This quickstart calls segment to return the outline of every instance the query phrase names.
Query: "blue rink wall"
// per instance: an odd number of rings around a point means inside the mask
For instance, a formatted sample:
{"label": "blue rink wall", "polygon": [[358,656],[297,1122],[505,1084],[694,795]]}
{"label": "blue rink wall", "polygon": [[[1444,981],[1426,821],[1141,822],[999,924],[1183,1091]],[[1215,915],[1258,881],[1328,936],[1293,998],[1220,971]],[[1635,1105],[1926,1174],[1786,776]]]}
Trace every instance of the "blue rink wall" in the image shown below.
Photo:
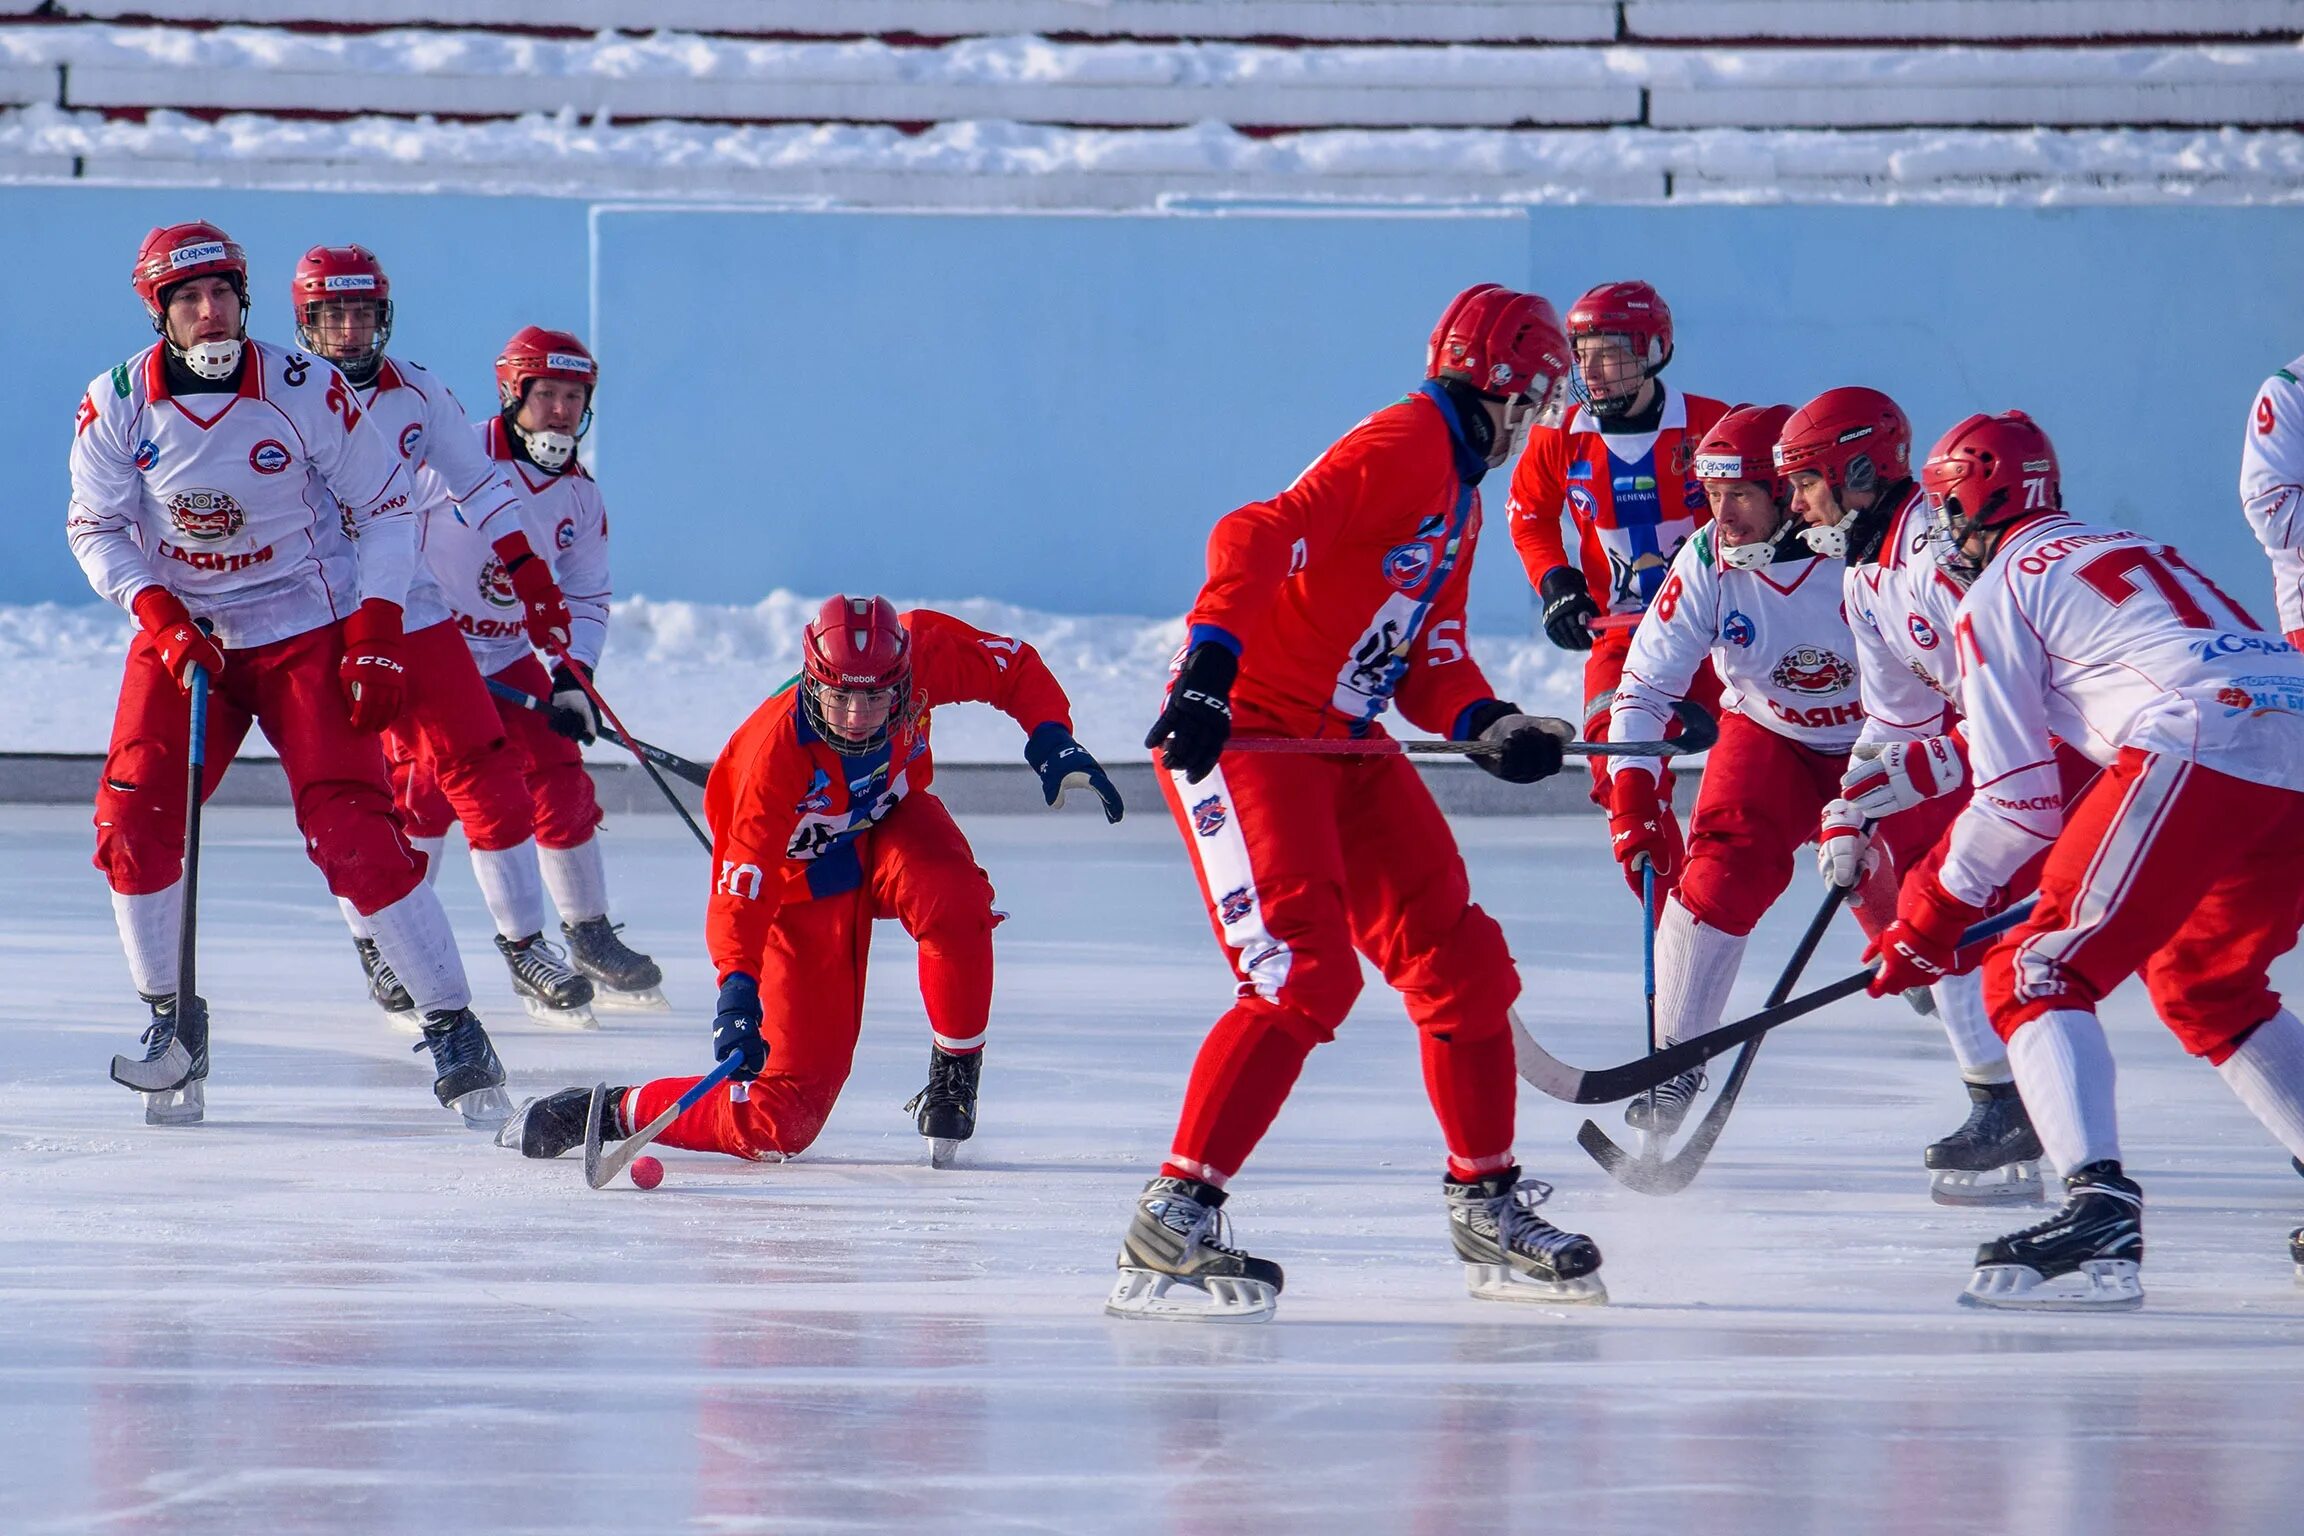
{"label": "blue rink wall", "polygon": [[[742,603],[774,587],[992,597],[1051,611],[1174,613],[1198,584],[1206,525],[1229,507],[1280,488],[1352,421],[1414,385],[1432,318],[1456,288],[1481,279],[1531,285],[1562,303],[1602,278],[1644,275],[1672,300],[1680,334],[1672,382],[1732,399],[1799,399],[1836,383],[1871,383],[1898,395],[1922,445],[1967,410],[2026,406],[2059,441],[2070,505],[2169,538],[2268,618],[2269,588],[2233,493],[2244,417],[2256,383],[2304,349],[2304,209],[1799,207],[1549,208],[1423,214],[1262,210],[1145,215],[934,215],[644,207],[532,198],[19,187],[0,189],[0,327],[10,351],[0,445],[16,484],[0,528],[0,602],[89,599],[64,544],[65,455],[76,392],[149,335],[125,277],[137,239],[152,222],[208,216],[249,247],[259,335],[288,340],[287,275],[314,241],[369,243],[389,265],[400,313],[394,349],[442,371],[471,409],[492,403],[491,358],[512,329],[531,321],[586,331],[605,369],[592,451],[612,512],[620,588],[659,597]],[[1475,627],[1524,628],[1528,595],[1499,523],[1475,579]]]}

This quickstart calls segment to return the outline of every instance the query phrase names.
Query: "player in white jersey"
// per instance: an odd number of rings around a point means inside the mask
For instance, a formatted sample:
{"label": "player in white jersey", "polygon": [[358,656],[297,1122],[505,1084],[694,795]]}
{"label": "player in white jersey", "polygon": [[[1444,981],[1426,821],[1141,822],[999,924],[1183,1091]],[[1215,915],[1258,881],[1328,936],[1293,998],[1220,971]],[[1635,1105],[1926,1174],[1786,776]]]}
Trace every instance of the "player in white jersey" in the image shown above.
{"label": "player in white jersey", "polygon": [[2290,643],[2304,649],[2304,381],[2304,357],[2275,373],[2258,391],[2244,437],[2240,489],[2244,513],[2271,561],[2279,624]]}
{"label": "player in white jersey", "polygon": [[[97,865],[106,872],[133,981],[152,1009],[143,1081],[148,1121],[187,1122],[202,1118],[207,1060],[206,1005],[177,997],[192,669],[211,680],[203,775],[212,790],[253,722],[279,750],[308,851],[335,893],[361,910],[422,1013],[441,1103],[490,1128],[509,1114],[502,1068],[477,1017],[444,913],[396,819],[376,733],[399,709],[403,686],[401,611],[417,555],[407,472],[331,364],[246,339],[246,256],[219,228],[195,223],[152,230],[139,249],[132,280],[161,340],[92,383],[80,406],[71,456],[70,545],[95,589],[138,618],[96,805]],[[361,534],[356,546],[337,535],[339,516]]]}
{"label": "player in white jersey", "polygon": [[[2304,656],[2267,632],[2171,549],[2125,530],[2082,523],[2062,513],[2058,462],[2046,435],[2025,415],[2011,412],[1967,418],[1936,443],[1922,482],[1942,527],[1944,568],[1969,586],[1954,626],[1976,792],[1958,820],[1940,872],[1904,884],[1897,920],[1880,942],[1876,994],[1935,978],[1951,967],[1954,940],[2037,849],[2050,844],[2037,909],[1987,953],[1986,999],[2048,1154],[2065,1176],[2068,1203],[2049,1221],[1982,1246],[1964,1301],[1996,1307],[2140,1305],[2141,1189],[2121,1171],[2112,1060],[2095,1005],[2126,977],[2140,970],[2159,1015],[2190,1053],[2206,1058],[2293,1155],[2304,1155],[2304,1026],[2268,986],[2269,962],[2295,945],[2304,906]],[[2052,736],[2079,747],[2106,771],[2067,813],[2053,759]]]}
{"label": "player in white jersey", "polygon": [[[1869,937],[1877,937],[1894,918],[1897,883],[1930,862],[1969,791],[1965,748],[1957,736],[1957,667],[1952,648],[1953,617],[1962,593],[1926,550],[1931,520],[1909,467],[1911,431],[1901,407],[1880,391],[1851,386],[1827,390],[1800,408],[1779,436],[1775,458],[1788,477],[1794,513],[1807,525],[1801,537],[1820,552],[1845,558],[1841,595],[1859,672],[1865,719],[1838,797],[1826,807],[1819,831],[1819,865],[1828,884],[1851,890],[1850,908]],[[1972,966],[1912,997],[1934,1011],[1946,1030],[1972,1107],[1962,1126],[1924,1150],[1933,1200],[1947,1204],[2038,1202],[2042,1193],[2039,1145],[1984,1003],[1980,977]]]}
{"label": "player in white jersey", "polygon": [[[549,673],[533,652],[515,577],[508,574],[498,535],[470,507],[432,507],[426,514],[426,560],[481,671],[494,686],[551,700],[553,713],[542,715],[499,697],[495,704],[505,737],[524,763],[543,872],[576,967],[595,984],[598,1005],[661,1010],[661,970],[651,958],[624,945],[609,915],[604,862],[597,832],[602,816],[577,744],[593,740],[600,723],[585,688],[605,644],[611,592],[607,516],[598,486],[577,457],[577,444],[590,422],[599,369],[588,349],[573,334],[529,326],[512,337],[496,362],[500,413],[477,428],[479,446],[520,497],[529,540],[549,560],[572,617],[566,642],[541,646],[554,662]],[[405,781],[402,807],[416,836],[444,835],[454,809],[420,772]]]}
{"label": "player in white jersey", "polygon": [[[465,829],[473,867],[517,995],[532,1018],[555,1025],[591,1026],[593,987],[542,934],[544,898],[522,757],[509,746],[493,702],[427,562],[420,562],[408,592],[402,659],[407,668],[405,702],[384,733],[387,757],[403,799],[408,775],[420,771],[436,783]],[[547,563],[534,552],[521,522],[522,502],[500,466],[481,450],[465,412],[443,383],[421,366],[387,354],[393,310],[388,276],[373,253],[353,245],[308,249],[291,279],[292,307],[302,345],[336,365],[358,393],[372,425],[392,444],[421,490],[417,514],[420,535],[434,516],[467,518],[508,570],[527,635],[538,645],[567,645],[572,620]],[[343,904],[373,999],[397,1014],[410,1004],[355,906]],[[445,839],[418,837],[435,879]]]}

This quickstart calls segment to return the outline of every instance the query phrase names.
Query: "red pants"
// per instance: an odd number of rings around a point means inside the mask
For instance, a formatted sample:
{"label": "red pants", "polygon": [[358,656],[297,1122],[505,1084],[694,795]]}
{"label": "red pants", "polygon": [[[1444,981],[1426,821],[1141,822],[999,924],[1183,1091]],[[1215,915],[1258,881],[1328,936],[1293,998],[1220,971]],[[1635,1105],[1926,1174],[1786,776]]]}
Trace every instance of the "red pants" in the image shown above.
{"label": "red pants", "polygon": [[[495,850],[514,848],[534,835],[534,819],[520,757],[506,751],[506,730],[462,636],[452,621],[444,621],[404,636],[407,698],[400,717],[386,731],[384,741],[397,799],[405,806],[413,800],[412,787],[420,778],[427,798],[444,799],[474,849]],[[439,832],[419,830],[416,835],[444,836],[444,822]]]}
{"label": "red pants", "polygon": [[[1584,667],[1584,740],[1609,740],[1609,713],[1620,684],[1634,631],[1628,628],[1599,631]],[[1718,716],[1721,706],[1722,684],[1708,659],[1692,678],[1687,698]],[[1595,756],[1588,763],[1593,782],[1591,799],[1605,810],[1610,806],[1606,760]],[[1659,798],[1669,805],[1675,780],[1668,763],[1660,771]],[[1667,728],[1668,736],[1678,736],[1679,726],[1675,722]]]}
{"label": "red pants", "polygon": [[[550,729],[543,715],[491,696],[499,729],[524,778],[535,840],[544,848],[561,849],[579,847],[593,835],[603,818],[578,745]],[[402,813],[413,837],[443,837],[459,814],[439,779],[421,759],[395,764]],[[549,672],[532,654],[495,673],[493,679],[547,700],[552,692]],[[484,844],[474,838],[473,847],[510,846]]]}
{"label": "red pants", "polygon": [[2304,913],[2304,794],[2240,780],[2190,762],[2126,748],[2069,815],[2048,856],[2034,914],[1992,947],[1983,964],[1987,1006],[2002,1039],[2051,1008],[2093,1011],[2099,1000],[2139,969],[2159,1015],[2188,1051],[2220,1065],[2247,1034],[2280,1008],[2268,980],[2269,963],[2294,946]]}
{"label": "red pants", "polygon": [[[676,1121],[661,1139],[666,1145],[771,1159],[799,1152],[817,1138],[849,1073],[860,1027],[872,922],[894,917],[918,943],[920,985],[930,1025],[940,1046],[961,1051],[981,1044],[989,1014],[993,978],[991,885],[941,800],[917,790],[857,842],[865,879],[856,891],[782,906],[757,971],[768,1052],[767,1068],[739,1099],[727,1094],[707,1096]],[[653,1081],[638,1088],[625,1108],[636,1126],[662,1112],[697,1080],[688,1077]]]}
{"label": "red pants", "polygon": [[1796,850],[1815,839],[1824,807],[1837,796],[1848,756],[1803,746],[1732,711],[1722,719],[1720,739],[1708,756],[1689,830],[1687,861],[1677,881],[1677,899],[1692,918],[1718,931],[1747,935],[1791,881]]}
{"label": "red pants", "polygon": [[[1897,882],[1923,875],[1935,880],[1950,849],[1950,828],[1971,797],[1970,787],[1891,817],[1883,827],[1901,839],[1892,850]],[[2068,809],[2076,808],[2103,770],[2077,750],[2060,741],[2054,746],[2062,802]],[[2025,862],[1986,906],[1988,912],[2000,911],[2038,890],[2050,850],[2044,849]],[[1868,935],[1876,937],[1886,926],[1885,920],[1875,924],[1875,908],[1869,904],[1857,909],[1859,921]],[[1981,963],[1981,949],[1962,950],[1962,975]],[[1908,858],[1905,851],[1925,835],[1924,851]],[[1878,909],[1893,917],[1891,906]]]}
{"label": "red pants", "polygon": [[1194,786],[1162,771],[1162,790],[1188,844],[1215,929],[1238,981],[1236,1004],[1214,1024],[1193,1069],[1166,1172],[1221,1184],[1239,1169],[1277,1114],[1312,1048],[1333,1038],[1362,988],[1361,954],[1402,994],[1421,1035],[1424,1077],[1458,1177],[1476,1176],[1509,1165],[1517,1085],[1506,1014],[1521,985],[1499,925],[1470,900],[1467,875],[1450,828],[1407,757],[1329,757],[1238,754],[1225,757],[1214,775]]}
{"label": "red pants", "polygon": [[[340,625],[333,624],[267,645],[226,651],[226,665],[211,686],[205,747],[204,800],[223,776],[253,721],[278,750],[292,793],[295,821],[331,891],[368,915],[405,897],[421,879],[426,865],[394,818],[384,759],[375,739],[352,730],[337,674],[342,651]],[[140,896],[165,890],[180,878],[183,866],[185,789],[189,765],[189,700],[162,664],[149,636],[139,632],[128,653],[113,733],[96,799],[96,863],[117,893]]]}

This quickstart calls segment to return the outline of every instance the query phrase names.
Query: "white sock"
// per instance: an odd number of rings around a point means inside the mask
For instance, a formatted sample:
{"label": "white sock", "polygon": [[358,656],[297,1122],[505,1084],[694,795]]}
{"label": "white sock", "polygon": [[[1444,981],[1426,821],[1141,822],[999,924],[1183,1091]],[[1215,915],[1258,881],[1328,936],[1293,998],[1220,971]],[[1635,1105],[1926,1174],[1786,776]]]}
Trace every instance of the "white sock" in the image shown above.
{"label": "white sock", "polygon": [[447,841],[446,836],[434,837],[410,838],[411,844],[427,855],[426,882],[436,886]]}
{"label": "white sock", "polygon": [[1659,1045],[1688,1040],[1708,1033],[1719,1026],[1747,941],[1746,936],[1732,935],[1694,920],[1676,900],[1665,902],[1656,937],[1656,1027]]}
{"label": "white sock", "polygon": [[2009,1042],[2008,1055],[2025,1104],[2048,1157],[2065,1177],[2092,1162],[2120,1159],[2115,1096],[2116,1066],[2100,1023],[2093,1012],[2061,1009],[2047,1012],[2022,1025]]}
{"label": "white sock", "polygon": [[111,899],[132,982],[140,994],[150,997],[170,995],[178,990],[182,901],[182,879],[161,891],[137,896],[113,891]]}
{"label": "white sock", "polygon": [[563,921],[570,926],[607,915],[608,906],[603,859],[597,834],[572,849],[538,848],[542,878]]}
{"label": "white sock", "polygon": [[353,937],[358,940],[372,940],[373,933],[367,918],[359,913],[355,905],[345,898],[337,898],[341,912]]}
{"label": "white sock", "polygon": [[519,941],[542,932],[544,891],[540,879],[536,845],[530,839],[505,850],[470,849],[474,876],[500,935]]}
{"label": "white sock", "polygon": [[380,953],[422,1013],[467,1007],[472,998],[452,931],[437,895],[429,885],[420,884],[406,896],[368,916]]}
{"label": "white sock", "polygon": [[2232,1055],[2216,1068],[2237,1096],[2295,1157],[2304,1158],[2304,1022],[2284,1008],[2255,1029]]}
{"label": "white sock", "polygon": [[1948,977],[1929,988],[1964,1081],[1977,1084],[2004,1084],[2013,1080],[2006,1047],[1992,1027],[1985,1004],[1980,971]]}

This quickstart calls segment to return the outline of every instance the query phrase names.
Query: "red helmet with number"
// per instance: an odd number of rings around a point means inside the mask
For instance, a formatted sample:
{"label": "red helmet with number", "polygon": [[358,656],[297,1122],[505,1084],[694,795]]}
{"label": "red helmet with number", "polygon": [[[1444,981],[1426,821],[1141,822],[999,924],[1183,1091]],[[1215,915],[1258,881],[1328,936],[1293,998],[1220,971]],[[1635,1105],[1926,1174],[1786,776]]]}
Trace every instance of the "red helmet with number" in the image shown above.
{"label": "red helmet with number", "polygon": [[1793,414],[1779,437],[1775,454],[1777,469],[1786,476],[1803,471],[1820,474],[1839,500],[1846,491],[1866,491],[1910,478],[1911,429],[1901,408],[1886,394],[1865,387],[1838,387],[1818,395]]}
{"label": "red helmet with number", "polygon": [[803,632],[802,707],[809,725],[838,752],[854,756],[878,747],[911,716],[911,637],[886,598],[837,595],[827,600]]}
{"label": "red helmet with number", "polygon": [[1938,557],[1949,572],[1972,577],[1982,566],[1961,548],[1971,533],[2007,527],[2027,517],[2061,509],[2060,467],[2048,435],[2026,414],[2012,409],[1993,417],[1974,413],[1940,437],[1922,467],[1921,482],[1931,508],[1938,516],[1949,547]]}
{"label": "red helmet with number", "polygon": [[529,325],[518,332],[505,346],[494,367],[503,406],[518,406],[530,381],[541,378],[565,380],[587,386],[587,411],[598,379],[598,364],[584,343],[572,333]]}
{"label": "red helmet with number", "polygon": [[1569,369],[1570,354],[1555,311],[1546,299],[1493,284],[1481,284],[1464,290],[1452,301],[1435,327],[1429,344],[1426,378],[1461,381],[1483,394],[1506,398],[1523,394],[1540,403]]}
{"label": "red helmet with number", "polygon": [[1645,281],[1629,280],[1601,284],[1587,291],[1570,307],[1566,319],[1566,333],[1571,342],[1587,335],[1613,335],[1624,337],[1632,354],[1647,374],[1658,372],[1669,362],[1673,351],[1673,327],[1669,307],[1653,287]]}
{"label": "red helmet with number", "polygon": [[217,226],[202,220],[151,229],[141,242],[132,272],[132,285],[158,325],[169,289],[192,278],[222,274],[230,278],[246,306],[248,268],[244,250]]}
{"label": "red helmet with number", "polygon": [[[299,261],[292,277],[292,306],[299,342],[304,348],[335,363],[355,384],[364,385],[374,376],[388,345],[393,316],[389,280],[376,255],[357,244],[344,246],[312,246]],[[372,300],[377,307],[375,332],[367,350],[340,354],[324,345],[316,329],[322,303],[346,301]]]}

